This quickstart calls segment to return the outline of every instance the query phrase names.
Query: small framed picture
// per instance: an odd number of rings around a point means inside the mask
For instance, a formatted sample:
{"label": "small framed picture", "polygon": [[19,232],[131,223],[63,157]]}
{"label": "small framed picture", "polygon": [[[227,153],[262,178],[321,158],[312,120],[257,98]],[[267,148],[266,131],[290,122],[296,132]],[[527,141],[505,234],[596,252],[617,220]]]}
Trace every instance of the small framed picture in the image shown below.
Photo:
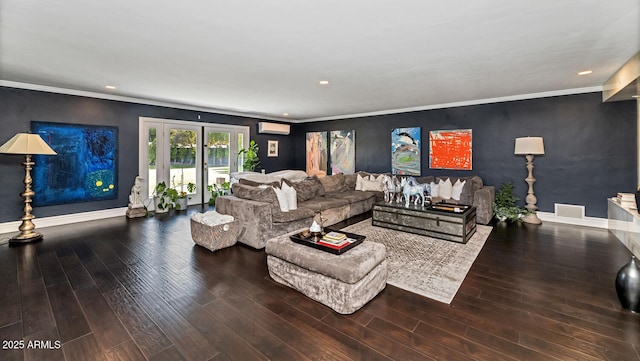
{"label": "small framed picture", "polygon": [[276,140],[269,140],[268,143],[268,151],[267,156],[270,157],[278,157],[278,141]]}

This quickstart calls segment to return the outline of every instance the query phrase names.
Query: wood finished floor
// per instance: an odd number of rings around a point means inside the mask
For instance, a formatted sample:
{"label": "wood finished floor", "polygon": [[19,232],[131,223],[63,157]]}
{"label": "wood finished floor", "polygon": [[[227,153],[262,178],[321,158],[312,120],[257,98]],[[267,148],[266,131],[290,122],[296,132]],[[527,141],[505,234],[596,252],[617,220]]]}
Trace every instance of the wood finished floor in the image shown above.
{"label": "wood finished floor", "polygon": [[[640,360],[640,315],[621,310],[615,293],[614,278],[619,268],[629,260],[630,252],[606,230],[552,224],[496,226],[450,306],[390,286],[357,313],[343,316],[269,279],[264,252],[238,245],[212,253],[193,244],[189,231],[189,214],[201,209],[196,208],[180,214],[130,220],[119,218],[42,229],[45,241],[16,247],[0,246],[0,339],[3,343],[0,360],[400,360]],[[25,348],[10,350],[6,346],[15,346],[22,339]]]}

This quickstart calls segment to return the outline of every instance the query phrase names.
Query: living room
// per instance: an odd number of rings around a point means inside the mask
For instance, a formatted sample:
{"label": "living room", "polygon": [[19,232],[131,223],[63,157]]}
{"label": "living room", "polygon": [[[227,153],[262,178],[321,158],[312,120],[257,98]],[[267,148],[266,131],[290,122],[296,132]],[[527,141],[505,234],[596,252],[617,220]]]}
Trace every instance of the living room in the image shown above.
{"label": "living room", "polygon": [[[613,277],[631,254],[607,229],[607,201],[619,192],[634,193],[638,183],[638,141],[639,99],[603,103],[603,82],[560,89],[542,89],[536,92],[503,94],[479,99],[404,108],[400,111],[369,111],[291,119],[279,113],[265,116],[172,101],[162,101],[83,88],[8,77],[4,67],[0,86],[1,142],[5,142],[15,134],[30,131],[33,121],[118,127],[118,187],[115,199],[48,206],[34,206],[35,222],[45,233],[44,241],[19,250],[14,247],[1,250],[10,287],[2,304],[8,309],[0,326],[4,339],[39,337],[43,340],[62,340],[69,347],[62,359],[70,359],[72,343],[93,332],[98,338],[87,299],[109,308],[93,291],[86,283],[70,284],[69,289],[78,290],[57,298],[55,287],[66,282],[76,259],[79,272],[93,274],[87,253],[100,254],[101,262],[110,268],[113,254],[100,246],[86,253],[86,243],[67,245],[65,235],[74,235],[70,240],[86,236],[115,242],[125,254],[151,250],[152,244],[164,245],[201,266],[206,278],[207,300],[240,318],[229,302],[235,301],[247,307],[258,301],[303,332],[329,334],[338,330],[350,340],[347,346],[324,341],[328,348],[336,347],[334,358],[354,359],[362,347],[361,357],[392,359],[412,356],[437,357],[414,345],[433,337],[444,349],[469,348],[464,352],[439,354],[462,359],[531,359],[542,358],[640,359],[637,315],[620,310],[613,288]],[[545,154],[535,157],[535,194],[543,226],[515,225],[496,230],[455,305],[465,311],[454,315],[455,307],[443,306],[388,286],[381,301],[350,318],[325,312],[323,307],[269,283],[261,253],[238,246],[211,255],[170,242],[186,238],[166,236],[165,231],[174,235],[186,214],[138,219],[128,223],[124,221],[130,187],[139,172],[140,117],[207,123],[247,126],[260,149],[261,168],[268,173],[286,169],[305,169],[305,134],[312,131],[355,130],[356,170],[377,173],[391,172],[391,129],[402,127],[420,127],[423,135],[422,175],[480,176],[486,184],[497,187],[511,181],[522,206],[527,192],[525,158],[514,154],[515,137],[538,136],[544,138]],[[34,293],[54,301],[80,299],[78,308],[90,324],[77,329],[77,338],[66,338],[40,323],[40,333],[21,333],[29,313],[9,306],[11,300],[35,302]],[[429,169],[427,133],[433,130],[472,129],[473,157],[472,171]],[[544,267],[565,273],[572,282],[586,288],[592,277],[595,287],[584,291],[586,302],[575,307],[569,299],[579,294],[572,289],[565,298],[548,302],[527,292],[560,293],[563,287],[551,288],[556,279],[495,280],[501,285],[493,289],[481,274],[510,270],[499,264],[503,257],[510,266],[522,261],[536,276]],[[0,156],[0,196],[7,202],[0,216],[0,233],[13,232],[24,208],[23,157]],[[519,343],[506,329],[478,331],[483,323],[489,328],[524,316],[526,307],[533,308],[538,318],[517,329],[523,336]],[[143,353],[143,359],[175,351],[186,359],[186,347],[170,335],[172,313],[164,321],[151,317],[171,339],[159,353]],[[576,226],[557,223],[556,204],[584,206],[585,216]],[[260,134],[258,128],[259,121],[291,124],[290,135]],[[501,286],[517,305],[512,318],[497,319],[506,302],[500,299]],[[552,341],[542,336],[542,328],[574,325]],[[44,271],[54,269],[43,261],[57,258],[63,270],[52,282]],[[425,327],[425,323],[450,323],[444,335]],[[161,301],[145,297],[136,300],[148,312]],[[301,353],[294,356],[314,358],[300,349],[311,346],[298,340],[288,345]],[[414,321],[410,313],[414,311],[418,329],[397,331],[398,324]],[[33,294],[25,296],[25,279],[40,282]],[[267,157],[268,141],[278,140],[278,156]],[[27,249],[47,257],[29,266]],[[128,227],[142,235],[124,247]],[[209,341],[216,338],[194,320],[189,320]],[[226,286],[215,290],[218,280],[209,277],[219,271]],[[259,270],[253,275],[238,265],[230,265],[230,261],[248,262],[245,268]],[[203,357],[230,357],[227,349],[219,354],[203,352]],[[36,320],[59,318],[50,311],[38,309],[44,316]],[[106,355],[111,348],[97,340],[100,355]],[[360,344],[358,331],[374,340]],[[574,270],[557,266],[563,264],[584,264]],[[252,359],[269,353],[262,349],[256,354],[244,354]],[[276,302],[286,302],[291,310],[279,310]],[[395,299],[401,300],[386,309],[380,304]],[[607,295],[592,296],[611,284]],[[608,72],[607,80],[629,57]],[[193,205],[188,214],[208,208]],[[569,261],[573,251],[585,258]],[[477,309],[471,300],[475,291],[479,299]],[[170,302],[199,302],[175,297]],[[466,322],[472,326],[464,331],[455,330]],[[602,351],[620,345],[616,354]],[[136,272],[159,271],[145,266]],[[46,249],[48,240],[60,246]],[[234,282],[240,284],[238,289],[226,289]],[[313,325],[313,331],[303,327],[305,321]],[[108,270],[123,282],[115,268]],[[139,255],[145,262],[160,261]],[[386,339],[384,328],[395,335]],[[596,248],[597,258],[586,250]],[[440,316],[429,319],[428,311]],[[389,342],[389,348],[374,346]],[[105,236],[111,232],[122,239]],[[166,261],[176,267],[180,261]],[[474,354],[473,346],[484,350]],[[585,318],[575,316],[584,310]],[[525,301],[530,296],[534,305]]]}

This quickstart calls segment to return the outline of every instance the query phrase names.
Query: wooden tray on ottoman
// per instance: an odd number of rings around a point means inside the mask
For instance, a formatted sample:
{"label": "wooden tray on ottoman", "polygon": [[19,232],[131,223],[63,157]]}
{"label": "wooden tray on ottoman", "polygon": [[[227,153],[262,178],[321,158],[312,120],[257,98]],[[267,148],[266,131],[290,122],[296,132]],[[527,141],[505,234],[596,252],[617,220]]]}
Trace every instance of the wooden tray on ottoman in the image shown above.
{"label": "wooden tray on ottoman", "polygon": [[236,243],[240,232],[239,222],[237,220],[227,223],[211,226],[201,223],[191,219],[191,234],[195,243],[212,251],[227,247],[232,246]]}

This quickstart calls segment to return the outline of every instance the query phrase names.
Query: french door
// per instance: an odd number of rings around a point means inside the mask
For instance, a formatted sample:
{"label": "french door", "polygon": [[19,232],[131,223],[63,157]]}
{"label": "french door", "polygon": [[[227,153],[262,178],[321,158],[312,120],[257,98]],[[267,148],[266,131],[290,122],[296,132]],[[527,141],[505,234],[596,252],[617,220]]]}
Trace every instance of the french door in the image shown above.
{"label": "french door", "polygon": [[[248,127],[148,118],[140,117],[140,173],[145,179],[145,194],[152,197],[155,186],[162,181],[167,187],[175,189],[180,193],[185,192],[188,196],[188,204],[198,204],[209,201],[211,194],[208,190],[208,186],[215,184],[221,184],[228,181],[230,172],[236,172],[239,166],[237,156],[239,150],[248,146],[249,131]],[[196,186],[192,192],[190,185]]]}

